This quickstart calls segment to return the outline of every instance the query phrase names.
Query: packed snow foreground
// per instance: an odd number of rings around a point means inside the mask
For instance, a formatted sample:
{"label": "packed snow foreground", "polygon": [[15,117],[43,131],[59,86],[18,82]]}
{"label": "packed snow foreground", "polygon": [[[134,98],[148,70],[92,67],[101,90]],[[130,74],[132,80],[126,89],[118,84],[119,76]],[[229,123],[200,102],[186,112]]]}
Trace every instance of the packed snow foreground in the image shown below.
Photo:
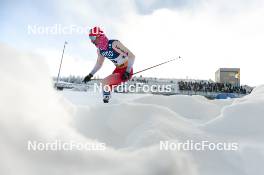
{"label": "packed snow foreground", "polygon": [[[1,52],[0,77],[1,86],[0,97],[0,136],[1,140],[0,149],[0,174],[21,175],[73,174],[114,175],[179,175],[241,175],[264,174],[264,149],[263,145],[264,131],[264,86],[256,87],[251,94],[240,99],[230,100],[214,100],[210,101],[200,96],[171,96],[128,94],[113,94],[112,104],[101,104],[100,94],[88,92],[58,91],[54,90],[49,74],[44,62],[37,55],[23,54],[3,45],[0,45]],[[214,143],[221,142],[237,142],[239,146],[237,150],[165,150],[161,150],[160,141],[168,141],[172,143],[191,141],[195,143],[206,141]],[[104,143],[105,149],[91,150],[36,150],[28,150],[28,141],[49,142],[60,140],[61,142]]]}

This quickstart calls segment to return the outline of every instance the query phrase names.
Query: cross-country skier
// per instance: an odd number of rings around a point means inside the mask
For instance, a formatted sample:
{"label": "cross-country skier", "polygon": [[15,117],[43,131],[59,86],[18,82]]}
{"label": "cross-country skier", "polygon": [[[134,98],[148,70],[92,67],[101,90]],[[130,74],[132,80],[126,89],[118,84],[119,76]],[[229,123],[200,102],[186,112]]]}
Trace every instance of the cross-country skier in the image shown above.
{"label": "cross-country skier", "polygon": [[[112,85],[117,85],[130,79],[131,79],[133,72],[133,66],[135,58],[135,55],[119,41],[117,40],[109,40],[104,33],[99,27],[94,27],[90,30],[89,35],[91,41],[97,48],[97,52],[98,56],[97,61],[94,67],[90,73],[84,78],[83,82],[85,83],[91,80],[91,79],[97,71],[101,68],[104,61],[105,57],[107,58],[114,63],[116,67],[112,74],[103,79],[102,82],[103,87],[106,85],[110,87],[114,86]],[[108,103],[110,98],[110,91],[103,90],[103,101],[104,103]]]}

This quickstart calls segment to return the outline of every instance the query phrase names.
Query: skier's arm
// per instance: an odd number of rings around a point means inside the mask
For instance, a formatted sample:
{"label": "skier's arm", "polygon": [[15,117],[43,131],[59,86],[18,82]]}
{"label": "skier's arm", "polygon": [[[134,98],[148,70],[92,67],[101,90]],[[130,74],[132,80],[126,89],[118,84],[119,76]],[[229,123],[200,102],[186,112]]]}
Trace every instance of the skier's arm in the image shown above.
{"label": "skier's arm", "polygon": [[94,67],[90,73],[90,74],[94,75],[102,66],[105,58],[100,54],[99,50],[97,50],[98,57],[96,63]]}
{"label": "skier's arm", "polygon": [[130,71],[133,66],[135,58],[135,55],[127,48],[119,41],[114,41],[113,44],[113,49],[117,51],[120,54],[124,56],[127,56],[128,58],[128,65],[126,71],[129,72],[130,72]]}

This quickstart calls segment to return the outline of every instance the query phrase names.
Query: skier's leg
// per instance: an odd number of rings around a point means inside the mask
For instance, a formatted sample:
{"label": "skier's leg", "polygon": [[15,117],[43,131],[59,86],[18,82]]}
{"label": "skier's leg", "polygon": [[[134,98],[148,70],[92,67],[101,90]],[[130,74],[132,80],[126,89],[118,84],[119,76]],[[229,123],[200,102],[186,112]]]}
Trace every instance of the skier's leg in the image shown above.
{"label": "skier's leg", "polygon": [[112,74],[108,76],[102,80],[103,95],[103,99],[104,103],[108,103],[109,100],[111,96],[112,85],[120,83],[119,82],[119,75],[120,77],[119,73],[114,73],[116,74]]}
{"label": "skier's leg", "polygon": [[105,86],[103,85],[108,85],[112,90],[113,86],[121,84],[123,82],[125,82],[132,78],[133,71],[133,67],[130,72],[130,76],[128,80],[122,80],[122,76],[125,72],[126,71],[126,67],[122,68],[116,68],[111,75],[108,76],[102,80],[102,85]]}
{"label": "skier's leg", "polygon": [[103,96],[103,100],[106,104],[108,102],[111,96],[111,91],[114,85],[117,85],[121,83],[120,81],[121,79],[121,75],[119,73],[115,73],[113,74],[112,74],[108,76],[102,80]]}
{"label": "skier's leg", "polygon": [[121,76],[121,74],[119,73],[114,73],[108,76],[102,80],[102,85],[107,85],[111,87],[112,85],[116,85],[122,82],[121,79],[122,81]]}
{"label": "skier's leg", "polygon": [[[109,100],[111,95],[111,91],[114,85],[115,86],[121,84],[122,82],[126,82],[128,80],[122,80],[122,76],[125,71],[126,71],[126,67],[124,68],[117,68],[112,72],[114,73],[108,76],[102,80],[103,94],[103,99],[107,99],[105,100],[104,101],[104,102]],[[131,79],[133,73],[133,69],[131,69],[130,75],[129,79]]]}

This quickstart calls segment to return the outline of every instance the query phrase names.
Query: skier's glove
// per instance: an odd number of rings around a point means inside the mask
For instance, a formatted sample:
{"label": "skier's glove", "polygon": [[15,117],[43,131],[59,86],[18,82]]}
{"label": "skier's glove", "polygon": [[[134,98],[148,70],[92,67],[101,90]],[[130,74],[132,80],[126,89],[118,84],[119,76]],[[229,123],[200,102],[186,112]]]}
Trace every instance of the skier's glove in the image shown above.
{"label": "skier's glove", "polygon": [[122,80],[125,80],[129,79],[130,75],[130,73],[129,72],[125,72],[122,76]]}
{"label": "skier's glove", "polygon": [[91,79],[93,76],[94,75],[90,74],[86,76],[83,81],[85,83],[91,81]]}

